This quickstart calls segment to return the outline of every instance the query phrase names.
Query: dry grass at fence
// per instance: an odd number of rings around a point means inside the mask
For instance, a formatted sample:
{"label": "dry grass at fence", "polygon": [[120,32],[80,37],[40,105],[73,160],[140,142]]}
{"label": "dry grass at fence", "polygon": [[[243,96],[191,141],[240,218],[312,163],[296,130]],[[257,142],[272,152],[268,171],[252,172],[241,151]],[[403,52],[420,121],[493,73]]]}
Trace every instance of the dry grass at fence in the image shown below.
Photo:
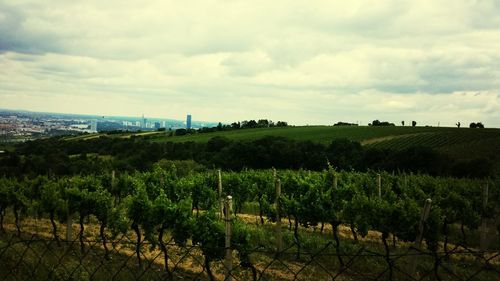
{"label": "dry grass at fence", "polygon": [[[95,270],[96,280],[134,280],[161,280],[165,277],[163,253],[157,248],[151,249],[148,243],[142,244],[141,257],[143,261],[143,268],[139,268],[135,253],[136,236],[133,232],[109,242],[108,246],[111,250],[111,261],[104,260],[104,249],[99,238],[99,226],[96,220],[92,218],[86,223],[84,231],[86,254],[80,253],[78,240],[79,224],[72,224],[74,242],[70,244],[64,243],[59,248],[53,240],[51,223],[48,219],[25,218],[22,222],[22,240],[39,239],[46,241],[38,246],[34,242],[31,250],[18,245],[12,247],[13,257],[19,257],[21,252],[33,252],[26,254],[27,260],[22,261],[19,265],[34,263],[43,255],[50,253],[46,263],[53,262],[64,261],[63,265],[56,265],[58,274],[67,275],[61,268],[69,267],[86,276]],[[335,247],[329,246],[319,257],[313,257],[305,252],[315,252],[308,248],[304,249],[300,259],[296,259],[296,247],[292,245],[278,260],[269,249],[273,240],[272,231],[273,225],[268,223],[264,226],[255,226],[255,235],[263,235],[268,248],[251,254],[251,259],[257,271],[262,274],[262,280],[330,280],[337,274],[341,274],[334,280],[363,280],[387,277],[387,266],[383,256],[383,248],[380,241],[380,233],[372,231],[357,243],[354,242],[349,228],[342,226],[340,232],[342,243],[349,247],[366,246],[369,251],[380,253],[379,255],[371,255],[359,256],[351,260],[345,255],[344,260],[348,265],[345,271],[340,272],[341,267],[335,255]],[[184,280],[209,280],[203,266],[204,259],[199,247],[179,247],[174,244],[169,245],[169,268],[174,271],[174,276]],[[477,269],[481,269],[477,256],[472,252],[468,254],[451,255],[439,272],[444,276],[443,280],[453,280],[453,275],[469,276]],[[394,276],[404,278],[412,260],[412,256],[404,256],[411,244],[398,241],[391,251],[396,255],[401,253],[402,257],[394,257]],[[314,245],[313,250],[318,250],[331,239],[331,226],[325,225],[323,235],[317,230],[301,228],[301,237],[309,244],[308,240],[319,239],[322,245]],[[235,280],[252,280],[252,272],[239,266],[237,255],[233,253]],[[432,268],[434,262],[430,256],[419,257],[419,270],[424,273],[424,280],[433,280],[432,275],[426,278]],[[0,235],[0,242],[16,232],[12,216],[6,216],[5,227],[8,235]],[[217,280],[224,280],[224,269],[221,262],[213,262],[211,268]],[[500,279],[500,273],[492,272],[479,273],[476,280]],[[251,224],[256,222],[255,216],[238,214],[239,218]],[[66,237],[66,225],[57,223],[59,237]],[[500,257],[497,256],[489,261],[490,266],[497,269],[500,265]],[[456,248],[460,252],[467,250],[474,251],[475,249]],[[283,227],[288,226],[288,220],[283,220]],[[4,276],[5,272],[0,271],[0,281]],[[494,253],[484,255],[487,258],[493,257]],[[30,280],[26,279],[13,278],[13,280]],[[463,267],[472,265],[470,269]],[[49,251],[43,247],[50,247]],[[285,231],[290,238],[290,233]],[[146,274],[143,269],[148,269]]]}

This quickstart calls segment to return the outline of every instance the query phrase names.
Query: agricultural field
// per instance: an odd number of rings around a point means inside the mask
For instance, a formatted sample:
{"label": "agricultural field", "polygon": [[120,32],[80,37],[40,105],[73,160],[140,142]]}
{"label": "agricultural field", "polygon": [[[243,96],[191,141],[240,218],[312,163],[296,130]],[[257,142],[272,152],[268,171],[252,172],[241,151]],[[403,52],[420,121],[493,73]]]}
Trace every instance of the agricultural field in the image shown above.
{"label": "agricultural field", "polygon": [[[345,280],[400,280],[416,274],[426,280],[466,280],[494,280],[500,276],[500,240],[498,236],[500,195],[499,181],[444,178],[407,174],[337,172],[332,169],[321,172],[281,170],[248,170],[240,172],[211,171],[178,176],[175,167],[164,169],[157,166],[152,171],[132,174],[109,174],[55,178],[39,177],[32,179],[0,179],[0,212],[1,218],[0,255],[5,262],[0,267],[0,277],[27,280],[51,279],[55,276],[63,280],[104,280],[109,279],[140,280],[224,280],[228,259],[236,266],[231,270],[234,280],[331,280],[333,275]],[[227,249],[233,251],[228,258]]]}
{"label": "agricultural field", "polygon": [[273,136],[284,137],[300,141],[306,141],[308,140],[325,144],[329,144],[333,139],[344,138],[356,141],[364,142],[372,140],[383,140],[383,138],[391,138],[396,136],[407,135],[418,133],[426,133],[430,132],[454,130],[454,128],[411,127],[398,127],[392,126],[388,127],[354,126],[301,126],[297,127],[278,127],[266,128],[244,129],[192,135],[167,137],[154,137],[150,140],[161,142],[169,141],[176,142],[183,142],[187,141],[204,142],[208,141],[211,137],[220,136],[233,140],[253,140],[268,136]]}
{"label": "agricultural field", "polygon": [[382,147],[392,147],[394,141],[402,148],[412,145],[424,145],[434,147],[469,142],[479,141],[485,138],[500,138],[500,129],[477,129],[441,127],[422,127],[374,126],[302,126],[300,127],[279,127],[267,128],[245,129],[199,134],[180,136],[160,136],[150,135],[151,141],[164,142],[168,141],[177,142],[184,142],[188,141],[201,142],[205,142],[216,136],[225,137],[232,140],[253,140],[261,138],[265,136],[273,136],[284,137],[300,141],[311,141],[328,144],[334,139],[344,138],[355,141],[359,141],[364,145],[374,145]]}
{"label": "agricultural field", "polygon": [[500,129],[481,129],[434,127],[388,127],[352,126],[338,127],[316,126],[300,127],[264,128],[239,130],[181,136],[151,136],[150,140],[154,142],[184,142],[188,141],[205,142],[214,137],[218,136],[227,138],[231,140],[255,140],[267,136],[278,136],[300,141],[311,141],[329,145],[332,140],[343,138],[359,142],[367,148],[375,148],[397,150],[402,150],[416,146],[422,146],[429,147],[445,154],[456,160],[472,160],[480,158],[489,160],[493,163],[496,174],[500,174]]}
{"label": "agricultural field", "polygon": [[382,126],[378,127],[368,126],[301,126],[299,127],[281,127],[245,129],[206,133],[197,133],[192,135],[178,136],[169,136],[169,132],[154,132],[99,134],[84,135],[64,138],[69,141],[91,140],[100,137],[104,137],[125,139],[133,137],[144,138],[152,142],[206,142],[214,137],[223,137],[233,140],[256,140],[268,136],[283,137],[299,141],[311,141],[328,145],[335,139],[347,139],[360,142],[364,147],[383,148],[402,150],[414,146],[425,146],[439,150],[462,159],[468,159],[479,156],[491,156],[500,154],[500,129],[479,129],[440,127],[414,127]]}

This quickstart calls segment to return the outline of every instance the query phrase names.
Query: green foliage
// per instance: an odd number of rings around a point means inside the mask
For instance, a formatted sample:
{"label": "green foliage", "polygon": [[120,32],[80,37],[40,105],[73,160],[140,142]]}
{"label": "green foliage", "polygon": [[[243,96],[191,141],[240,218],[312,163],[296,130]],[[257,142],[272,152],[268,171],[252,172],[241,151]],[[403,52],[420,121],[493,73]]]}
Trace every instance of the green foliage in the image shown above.
{"label": "green foliage", "polygon": [[225,237],[224,226],[222,221],[218,220],[216,215],[213,211],[209,211],[202,214],[197,218],[195,223],[193,227],[193,243],[199,244],[205,258],[209,261],[219,260],[224,257]]}
{"label": "green foliage", "polygon": [[[31,180],[23,179],[0,178],[0,213],[3,217],[6,210],[12,210],[16,216],[19,227],[23,215],[49,216],[64,221],[70,214],[78,214],[82,223],[85,217],[93,216],[98,220],[102,228],[107,227],[113,236],[130,231],[130,226],[138,234],[143,234],[153,247],[162,246],[162,251],[166,252],[163,239],[170,237],[179,245],[185,245],[191,238],[194,244],[199,244],[208,261],[218,260],[223,256],[224,240],[224,225],[216,213],[218,209],[217,176],[212,172],[193,173],[182,177],[173,170],[165,170],[158,165],[150,172],[117,175],[112,184],[110,175],[96,176],[78,176],[57,178],[39,177]],[[316,227],[321,224],[350,226],[354,235],[365,236],[369,230],[378,230],[386,240],[391,234],[401,241],[414,241],[418,230],[423,203],[429,197],[433,202],[429,218],[424,226],[424,238],[429,249],[435,250],[442,237],[448,238],[447,226],[454,225],[463,226],[462,237],[465,244],[467,232],[477,230],[482,217],[492,217],[500,199],[499,182],[495,180],[484,181],[433,177],[424,175],[380,173],[381,181],[381,197],[378,196],[377,172],[373,171],[366,173],[336,171],[332,169],[320,172],[280,170],[277,177],[281,182],[280,215],[296,222],[304,227]],[[241,172],[222,172],[223,195],[232,195],[236,206],[246,203],[258,204],[262,212],[271,222],[276,220],[275,190],[273,173],[268,170],[245,170]],[[249,227],[240,221],[234,221],[233,244],[243,259],[248,259],[249,248],[256,239],[251,238]],[[483,206],[483,192],[487,183],[489,186],[489,203]],[[298,243],[299,236],[296,231],[292,240]],[[198,209],[195,216],[193,209]],[[57,238],[54,226],[54,237]]]}

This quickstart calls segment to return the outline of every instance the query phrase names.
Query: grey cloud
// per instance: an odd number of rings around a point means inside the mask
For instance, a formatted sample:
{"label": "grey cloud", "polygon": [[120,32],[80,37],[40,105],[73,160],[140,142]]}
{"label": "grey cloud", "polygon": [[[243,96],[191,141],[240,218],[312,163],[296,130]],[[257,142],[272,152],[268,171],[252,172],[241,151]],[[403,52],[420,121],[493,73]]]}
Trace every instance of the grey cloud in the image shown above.
{"label": "grey cloud", "polygon": [[17,7],[2,3],[0,3],[0,53],[10,51],[24,53],[38,54],[48,52],[56,52],[61,50],[57,43],[58,39],[55,35],[48,32],[32,32],[26,29],[25,26],[28,16],[23,10]]}

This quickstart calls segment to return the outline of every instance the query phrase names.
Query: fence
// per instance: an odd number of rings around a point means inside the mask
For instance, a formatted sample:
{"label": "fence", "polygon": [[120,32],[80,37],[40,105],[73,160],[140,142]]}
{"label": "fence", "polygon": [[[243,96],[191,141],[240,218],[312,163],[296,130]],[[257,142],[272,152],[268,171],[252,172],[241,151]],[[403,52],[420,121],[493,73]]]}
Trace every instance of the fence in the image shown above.
{"label": "fence", "polygon": [[[58,241],[38,235],[28,236],[24,234],[19,237],[15,235],[1,234],[0,239],[0,280],[212,280],[447,280],[500,280],[500,251],[480,251],[457,245],[445,253],[441,252],[434,253],[409,247],[403,250],[388,254],[384,251],[379,251],[373,246],[369,248],[361,244],[348,248],[344,248],[340,254],[330,241],[314,252],[298,251],[293,244],[279,252],[261,247],[253,249],[247,262],[239,260],[235,252],[229,248],[219,249],[228,251],[229,255],[223,260],[215,260],[207,264],[201,249],[195,245],[178,246],[171,241],[165,244],[167,255],[157,247],[153,248],[149,243],[141,243],[140,261],[135,253],[136,245],[133,237],[124,236],[108,242],[110,248],[109,255],[105,255],[101,240],[85,240],[83,252],[79,241]],[[229,256],[232,263],[228,267]],[[416,259],[416,269],[412,268]]]}
{"label": "fence", "polygon": [[[75,239],[71,235],[71,223],[66,234],[70,233],[65,240],[51,238],[49,223],[35,220],[27,223],[22,233],[17,232],[14,222],[6,222],[5,233],[0,233],[0,280],[187,280],[346,280],[500,280],[500,250],[480,250],[461,244],[449,244],[445,251],[430,251],[421,249],[423,223],[427,218],[430,209],[431,199],[427,200],[422,212],[420,230],[415,243],[402,243],[389,246],[384,239],[384,245],[373,241],[344,241],[341,246],[336,239],[321,239],[322,243],[313,247],[306,247],[297,241],[296,235],[285,237],[280,222],[273,226],[276,237],[268,240],[266,244],[248,250],[248,255],[243,256],[236,252],[231,244],[232,228],[232,197],[221,199],[221,214],[225,222],[225,243],[220,247],[211,247],[212,251],[226,254],[224,255],[212,255],[206,252],[198,245],[180,245],[170,241],[152,244],[129,234],[110,240],[90,239],[84,237],[99,237],[93,233],[88,233]],[[86,227],[87,231],[96,231],[96,225],[88,223]],[[280,185],[278,180],[277,197],[279,197]]]}

